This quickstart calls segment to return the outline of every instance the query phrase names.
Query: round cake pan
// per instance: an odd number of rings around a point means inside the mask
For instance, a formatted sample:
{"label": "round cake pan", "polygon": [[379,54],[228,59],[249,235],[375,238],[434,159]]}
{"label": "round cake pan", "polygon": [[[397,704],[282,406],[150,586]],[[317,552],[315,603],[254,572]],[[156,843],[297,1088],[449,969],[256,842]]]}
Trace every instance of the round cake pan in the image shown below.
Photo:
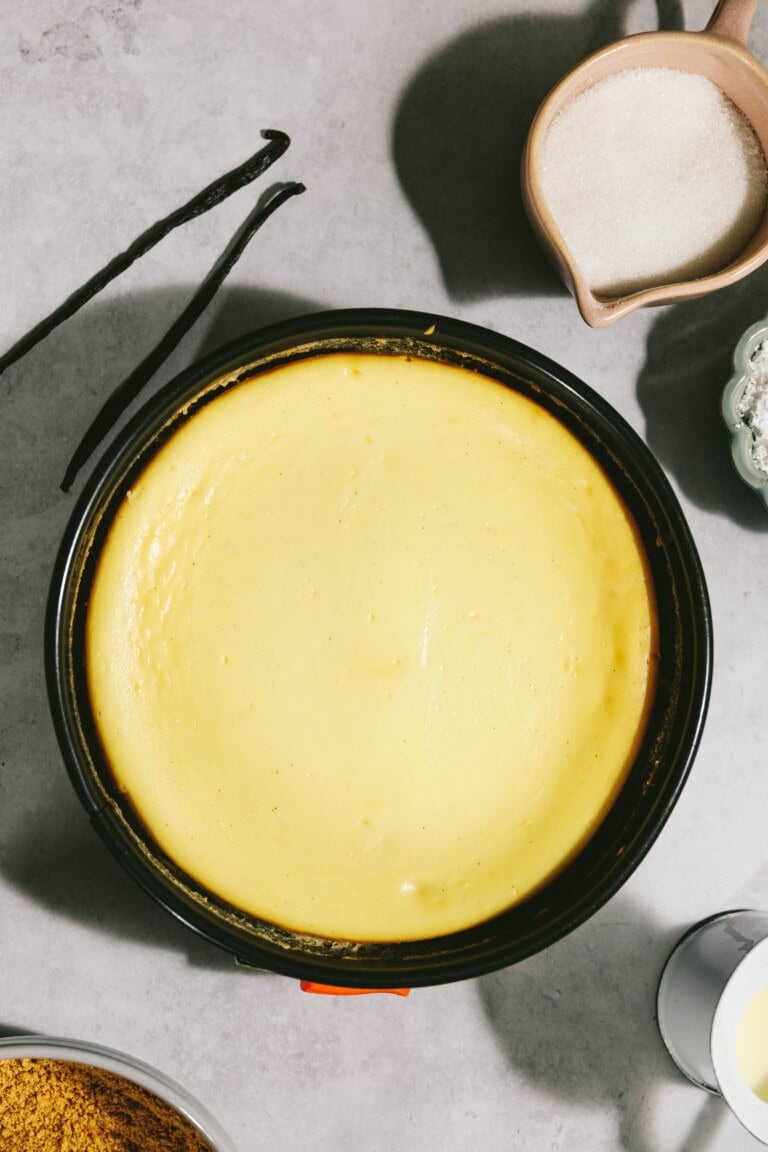
{"label": "round cake pan", "polygon": [[[46,624],[46,669],[52,716],[70,777],[98,833],[135,880],[181,921],[243,962],[302,979],[348,988],[383,988],[437,984],[480,975],[528,957],[565,935],[597,910],[631,874],[657,837],[682,789],[698,746],[708,702],[712,663],[711,617],[705,582],[695,545],[674,493],[649,449],[609,404],[566,370],[521,344],[486,329],[434,315],[402,311],[354,310],[314,314],[262,329],[188,369],[162,389],[121,432],[95,468],[78,501],[55,563]],[[219,899],[177,868],[147,833],[111,777],[91,716],[85,670],[85,616],[96,563],[113,515],[140,469],[186,418],[220,391],[273,367],[305,358],[350,351],[404,355],[469,368],[520,392],[547,409],[585,445],[613,483],[633,517],[646,550],[657,605],[660,652],[655,696],[645,735],[618,798],[586,846],[550,883],[524,902],[473,928],[437,938],[382,944],[301,935],[249,915]]]}

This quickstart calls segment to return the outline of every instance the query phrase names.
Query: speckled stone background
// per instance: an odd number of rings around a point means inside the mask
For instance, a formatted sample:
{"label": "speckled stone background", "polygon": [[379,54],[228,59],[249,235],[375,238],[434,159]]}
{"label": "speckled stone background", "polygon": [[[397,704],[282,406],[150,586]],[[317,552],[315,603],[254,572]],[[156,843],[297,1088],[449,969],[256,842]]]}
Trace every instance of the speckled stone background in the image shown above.
{"label": "speckled stone background", "polygon": [[[10,0],[0,10],[0,347],[7,347],[144,228],[259,147],[261,128],[284,128],[293,145],[265,179],[172,236],[0,380],[2,547],[0,578],[0,1027],[4,1033],[31,1031],[84,1038],[127,1050],[181,1080],[223,1122],[241,1152],[264,1150],[556,1152],[747,1152],[757,1146],[719,1102],[686,1083],[661,1046],[654,1019],[654,990],[664,958],[682,929],[707,914],[737,906],[768,907],[766,644],[768,640],[768,514],[733,474],[718,408],[732,347],[744,327],[768,311],[768,271],[712,298],[634,315],[603,331],[589,331],[534,245],[522,215],[515,170],[534,108],[555,80],[587,52],[628,30],[704,25],[715,2],[460,0],[255,0]],[[304,180],[308,191],[284,206],[252,243],[228,284],[153,383],[153,388],[204,351],[270,320],[324,307],[376,305],[424,309],[482,323],[531,345],[567,366],[615,405],[654,450],[681,499],[706,567],[714,614],[716,661],[710,717],[692,776],[662,836],[623,890],[586,924],[542,955],[484,979],[392,997],[333,999],[307,996],[289,979],[242,970],[166,915],[132,884],[94,835],[65,774],[49,718],[42,660],[43,610],[55,550],[74,501],[58,489],[70,452],[100,404],[171,322],[266,187],[290,179]],[[768,13],[760,4],[751,48],[768,63]]]}

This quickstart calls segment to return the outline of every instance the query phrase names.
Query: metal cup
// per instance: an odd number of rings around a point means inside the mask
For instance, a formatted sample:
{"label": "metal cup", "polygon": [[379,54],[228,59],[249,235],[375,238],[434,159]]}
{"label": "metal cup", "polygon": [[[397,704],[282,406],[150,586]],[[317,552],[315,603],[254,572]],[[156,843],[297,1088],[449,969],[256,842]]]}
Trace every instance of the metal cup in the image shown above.
{"label": "metal cup", "polygon": [[740,910],[718,914],[693,926],[678,942],[668,958],[660,979],[657,996],[657,1016],[660,1033],[669,1053],[682,1072],[696,1085],[712,1093],[721,1095],[739,1120],[756,1137],[768,1145],[768,1105],[745,1080],[738,1060],[737,1035],[744,1013],[754,996],[768,985],[768,911]]}

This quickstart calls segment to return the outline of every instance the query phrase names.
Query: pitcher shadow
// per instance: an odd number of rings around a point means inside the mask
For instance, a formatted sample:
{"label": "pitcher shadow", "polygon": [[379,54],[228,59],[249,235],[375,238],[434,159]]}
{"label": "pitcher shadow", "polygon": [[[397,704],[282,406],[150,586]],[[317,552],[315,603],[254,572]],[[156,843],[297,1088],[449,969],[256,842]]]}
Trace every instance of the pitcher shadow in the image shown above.
{"label": "pitcher shadow", "polygon": [[[633,0],[593,0],[580,12],[565,16],[532,12],[493,20],[461,33],[421,66],[404,89],[395,113],[392,137],[393,159],[402,188],[433,243],[448,293],[455,300],[469,300],[497,295],[548,296],[563,294],[566,290],[544,256],[524,213],[519,175],[525,140],[536,110],[551,88],[587,55],[624,34],[624,17]],[[682,28],[681,4],[675,0],[657,0],[660,27],[671,30]]]}
{"label": "pitcher shadow", "polygon": [[736,474],[730,452],[729,434],[720,413],[722,393],[733,371],[732,357],[736,344],[745,329],[765,315],[768,299],[768,268],[762,268],[734,285],[700,299],[664,308],[653,322],[647,338],[645,360],[638,377],[637,396],[646,421],[645,440],[667,472],[672,475],[688,498],[701,509],[724,515],[752,532],[768,531],[768,519],[764,505]]}
{"label": "pitcher shadow", "polygon": [[[128,877],[90,826],[70,784],[55,740],[47,703],[43,665],[43,617],[54,558],[74,500],[58,489],[66,464],[80,436],[106,398],[162,334],[193,292],[191,285],[93,301],[3,375],[2,409],[7,436],[0,460],[0,518],[5,536],[0,568],[0,726],[2,745],[0,829],[0,872],[20,892],[55,914],[115,936],[185,953],[192,964],[236,970],[233,958],[193,933],[163,910]],[[226,287],[146,390],[148,394],[192,360],[253,329],[320,307],[314,302],[268,290]]]}
{"label": "pitcher shadow", "polygon": [[649,1124],[653,1091],[668,1082],[683,1079],[664,1048],[655,1021],[656,988],[666,957],[687,926],[661,931],[642,906],[620,895],[569,936],[527,961],[479,980],[480,996],[485,1014],[514,1075],[556,1100],[612,1115],[617,1130],[616,1146],[626,1152],[693,1152],[692,1137],[696,1136],[695,1152],[706,1152],[707,1139],[698,1115],[684,1143],[678,1146],[654,1136]]}

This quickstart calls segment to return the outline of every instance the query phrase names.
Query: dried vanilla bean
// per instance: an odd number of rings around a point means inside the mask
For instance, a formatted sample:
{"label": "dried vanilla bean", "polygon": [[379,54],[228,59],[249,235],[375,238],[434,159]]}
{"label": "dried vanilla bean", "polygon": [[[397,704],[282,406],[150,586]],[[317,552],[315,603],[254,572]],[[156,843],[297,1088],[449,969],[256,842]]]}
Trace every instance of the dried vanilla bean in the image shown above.
{"label": "dried vanilla bean", "polygon": [[288,148],[291,139],[280,130],[264,130],[261,135],[270,142],[241,165],[215,180],[184,205],[150,227],[133,241],[125,251],[114,258],[75,292],[63,303],[16,342],[0,359],[0,374],[22,357],[57,327],[72,316],[87,302],[173,230],[181,225],[206,212],[255,179],[270,167]]}
{"label": "dried vanilla bean", "polygon": [[244,251],[253,235],[285,200],[304,191],[304,184],[290,183],[282,186],[263,203],[256,206],[189,302],[161,339],[136,368],[122,382],[109,397],[82,437],[68,466],[61,484],[62,491],[68,491],[77,473],[112,426],[179,343],[186,333],[200,316]]}

